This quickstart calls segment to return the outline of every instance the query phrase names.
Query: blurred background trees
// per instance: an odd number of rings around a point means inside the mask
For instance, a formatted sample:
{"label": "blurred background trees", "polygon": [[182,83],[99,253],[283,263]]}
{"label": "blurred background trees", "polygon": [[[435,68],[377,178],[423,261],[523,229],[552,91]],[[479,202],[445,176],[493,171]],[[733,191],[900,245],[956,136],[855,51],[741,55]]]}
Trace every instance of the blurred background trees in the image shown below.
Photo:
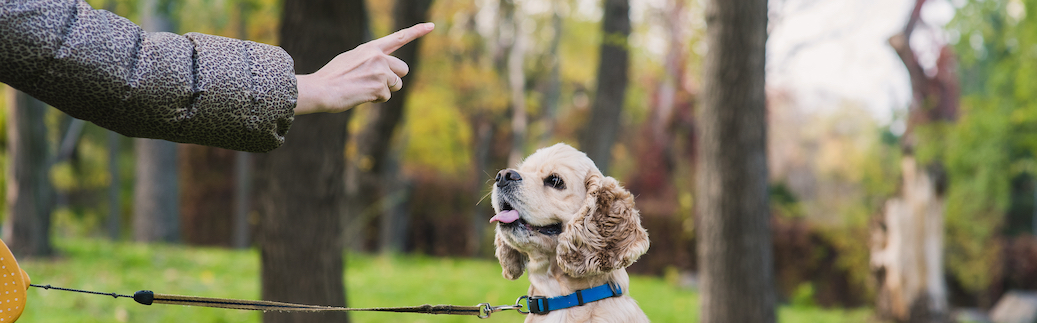
{"label": "blurred background trees", "polygon": [[[268,267],[297,262],[288,253],[326,261],[319,277],[315,265],[305,270],[321,287],[292,280],[297,287],[329,289],[318,299],[295,298],[289,289],[268,292],[293,300],[345,304],[333,274],[341,271],[343,246],[359,252],[402,252],[438,256],[490,257],[492,229],[486,222],[492,211],[485,199],[492,175],[540,147],[563,141],[578,146],[634,193],[654,245],[629,271],[662,276],[675,284],[697,287],[699,269],[714,258],[696,255],[707,199],[692,183],[700,179],[705,129],[720,123],[703,120],[707,84],[705,58],[710,52],[703,2],[683,0],[605,0],[347,1],[320,8],[333,2],[310,0],[90,0],[91,4],[143,23],[148,8],[163,8],[178,33],[196,31],[283,45],[295,58],[298,73],[312,72],[332,56],[364,41],[425,20],[437,23],[436,31],[396,53],[412,66],[404,88],[387,103],[364,105],[347,114],[299,117],[285,146],[269,154],[253,155],[184,144],[175,149],[177,163],[155,172],[155,181],[143,176],[150,155],[130,140],[88,124],[76,131],[70,119],[49,108],[37,115],[34,141],[24,143],[21,96],[6,92],[5,189],[4,239],[21,255],[48,255],[47,235],[131,237],[137,224],[159,224],[133,214],[146,203],[134,196],[159,183],[176,191],[174,218],[159,226],[170,238],[190,245],[259,246]],[[777,303],[874,307],[890,320],[911,321],[913,316],[892,310],[888,280],[900,268],[925,266],[932,294],[933,317],[951,315],[954,307],[990,308],[1008,289],[1037,289],[1037,99],[1033,72],[1037,59],[1037,0],[887,0],[835,2],[772,0],[767,1],[766,88],[766,194],[771,236],[751,234],[772,244],[775,294]],[[923,219],[917,241],[889,243],[895,228],[894,219]],[[916,196],[928,196],[929,219],[904,210]],[[330,35],[301,30],[320,23],[337,24]],[[891,253],[925,262],[910,265],[889,263]],[[899,297],[901,309],[916,307],[913,290]],[[286,266],[282,277],[303,278]],[[748,153],[748,146],[734,145],[737,153]]]}
{"label": "blurred background trees", "polygon": [[[347,211],[351,219],[348,224],[347,238],[352,249],[362,249],[367,234],[377,233],[378,249],[388,252],[401,252],[405,236],[401,229],[407,227],[407,218],[401,207],[409,192],[404,183],[405,179],[399,176],[399,150],[392,147],[405,112],[405,104],[412,90],[408,85],[391,95],[393,99],[378,105],[369,111],[365,124],[356,136],[354,153],[346,175]],[[391,24],[393,30],[400,30],[428,20],[432,0],[401,1],[392,4]],[[420,38],[395,51],[393,55],[408,63],[411,78],[420,73],[421,60],[417,50],[424,40]],[[376,219],[380,221],[378,226],[372,226],[371,222]],[[368,231],[372,227],[381,229]]]}
{"label": "blurred background trees", "polygon": [[53,253],[50,235],[50,229],[55,193],[48,176],[52,153],[47,142],[47,129],[44,116],[48,110],[46,104],[22,92],[8,88],[6,95],[8,97],[6,119],[10,121],[7,127],[7,152],[10,158],[6,160],[5,180],[7,184],[7,206],[2,238],[16,255],[32,257],[48,256]]}
{"label": "blurred background trees", "polygon": [[613,146],[620,131],[620,118],[626,95],[629,76],[629,37],[631,30],[629,0],[605,0],[603,4],[602,33],[599,53],[598,72],[596,78],[595,96],[591,107],[589,124],[585,126],[579,142],[581,148],[595,163],[603,173],[608,173]]}

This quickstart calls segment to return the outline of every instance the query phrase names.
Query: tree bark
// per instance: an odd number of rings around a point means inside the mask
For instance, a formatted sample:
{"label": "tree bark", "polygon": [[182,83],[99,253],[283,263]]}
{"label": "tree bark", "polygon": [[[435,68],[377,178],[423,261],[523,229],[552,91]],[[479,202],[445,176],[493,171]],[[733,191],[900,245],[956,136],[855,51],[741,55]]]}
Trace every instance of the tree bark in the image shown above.
{"label": "tree bark", "polygon": [[878,284],[876,311],[879,317],[899,322],[946,322],[950,320],[947,299],[947,287],[944,278],[943,245],[945,198],[947,179],[940,160],[935,160],[926,165],[918,164],[913,153],[921,143],[914,129],[941,121],[953,121],[957,116],[960,95],[953,55],[948,47],[944,46],[937,61],[937,73],[933,76],[927,75],[910,46],[910,39],[916,25],[921,19],[921,12],[926,0],[916,0],[915,5],[903,30],[889,39],[889,43],[901,59],[910,77],[913,96],[908,113],[907,128],[901,139],[901,171],[902,181],[898,194],[887,201],[880,217],[872,228],[871,255],[871,271]]}
{"label": "tree bark", "polygon": [[[502,1],[500,6],[503,16],[501,26],[507,28],[510,33],[505,71],[509,89],[511,112],[512,110],[511,123],[512,140],[508,161],[509,165],[517,165],[526,154],[525,149],[527,130],[527,120],[525,90],[526,77],[524,67],[524,60],[526,52],[526,31],[522,29],[524,16],[516,1]],[[501,34],[507,34],[506,30]]]}
{"label": "tree bark", "polygon": [[775,322],[775,295],[767,184],[765,80],[765,53],[767,14],[767,0],[739,1],[711,0],[706,3],[706,41],[709,49],[703,65],[703,88],[698,119],[702,125],[696,174],[696,210],[699,220],[697,240],[701,280],[701,322]]}
{"label": "tree bark", "polygon": [[251,243],[251,226],[249,218],[252,210],[251,196],[252,190],[252,156],[250,153],[238,151],[235,155],[234,178],[234,211],[232,226],[232,247],[241,249],[249,247]]}
{"label": "tree bark", "polygon": [[109,237],[112,241],[120,241],[122,233],[122,216],[121,181],[119,162],[119,154],[122,136],[114,131],[108,131],[108,169],[110,177],[110,182],[108,190],[109,211],[107,221],[107,229]]}
{"label": "tree bark", "polygon": [[628,40],[631,30],[629,14],[630,7],[629,0],[605,0],[603,23],[603,31],[598,69],[597,86],[590,119],[580,140],[580,147],[595,163],[602,172],[608,174],[612,147],[615,142],[620,125],[620,118],[626,95],[629,65]]}
{"label": "tree bark", "polygon": [[944,280],[943,262],[944,198],[936,192],[934,179],[925,168],[918,164],[912,156],[904,156],[901,162],[903,180],[899,196],[889,199],[886,203],[880,225],[873,229],[873,241],[871,253],[872,270],[879,285],[876,303],[876,311],[880,317],[900,322],[948,322],[947,290]]}
{"label": "tree bark", "polygon": [[176,144],[162,140],[135,138],[137,166],[135,172],[133,216],[134,240],[141,242],[180,242],[179,195]]}
{"label": "tree bark", "polygon": [[[393,194],[387,185],[396,181],[397,172],[387,165],[393,162],[388,160],[391,156],[390,151],[395,133],[405,114],[405,103],[413,86],[406,86],[393,94],[392,99],[369,111],[369,120],[356,138],[356,162],[349,166],[347,178],[347,194],[350,215],[372,214],[369,216],[353,217],[349,225],[364,227],[368,226],[368,219],[376,217],[381,220],[380,226],[379,247],[386,251],[397,251],[395,246],[402,246],[403,237],[394,233],[399,232],[391,227],[401,222],[387,213],[396,205],[382,202],[393,200],[386,197]],[[428,20],[428,11],[433,0],[400,0],[395,3],[393,12],[394,30],[400,30]],[[395,51],[393,55],[408,63],[410,70],[407,80],[415,80],[418,73],[420,60],[417,52],[423,39],[419,38]],[[362,237],[354,237],[350,243],[354,248],[361,246]]]}
{"label": "tree bark", "polygon": [[553,2],[551,23],[553,34],[549,46],[546,64],[549,70],[541,104],[544,112],[545,128],[538,141],[538,147],[546,147],[552,145],[555,127],[555,122],[560,98],[561,88],[561,81],[560,76],[561,62],[558,54],[560,42],[562,37],[563,21],[560,12],[561,2]]}
{"label": "tree bark", "polygon": [[[483,192],[490,177],[486,172],[489,165],[491,147],[494,131],[494,124],[485,113],[477,113],[469,117],[469,122],[472,127],[473,138],[471,178],[471,192]],[[487,241],[483,239],[486,234],[487,218],[493,213],[489,203],[472,203],[469,210],[470,218],[470,226],[469,239],[466,243],[467,254],[477,256],[481,254]]]}
{"label": "tree bark", "polygon": [[[138,138],[134,140],[136,149],[136,160],[137,164],[134,188],[134,237],[136,241],[148,242],[152,241],[175,242],[180,241],[178,172],[177,165],[177,144],[162,140]],[[143,3],[141,15],[142,28],[151,32],[167,31],[171,32],[175,29],[171,19],[169,5],[156,0],[148,0]]]}
{"label": "tree bark", "polygon": [[50,226],[51,214],[55,193],[49,179],[51,159],[45,122],[46,104],[26,94],[8,87],[7,94],[8,118],[7,133],[8,138],[7,195],[7,214],[3,228],[3,239],[15,255],[20,258],[49,256],[54,253],[50,240]]}
{"label": "tree bark", "polygon": [[234,207],[235,190],[234,183],[235,154],[239,152],[220,148],[189,144],[179,145],[179,163],[183,188],[181,196],[181,217],[183,242],[187,244],[230,247],[233,241]]}
{"label": "tree bark", "polygon": [[[325,305],[345,306],[343,242],[343,213],[345,208],[344,151],[351,112],[296,116],[286,141],[281,147],[269,153],[256,155],[255,163],[256,179],[255,183],[257,209],[260,218],[256,237],[261,253],[262,298],[266,300]],[[284,5],[280,37],[283,47],[295,60],[297,74],[313,73],[337,55],[360,44],[365,38],[367,22],[364,0],[287,0]],[[290,313],[266,312],[263,322],[347,322],[349,316],[343,312],[321,313]]]}

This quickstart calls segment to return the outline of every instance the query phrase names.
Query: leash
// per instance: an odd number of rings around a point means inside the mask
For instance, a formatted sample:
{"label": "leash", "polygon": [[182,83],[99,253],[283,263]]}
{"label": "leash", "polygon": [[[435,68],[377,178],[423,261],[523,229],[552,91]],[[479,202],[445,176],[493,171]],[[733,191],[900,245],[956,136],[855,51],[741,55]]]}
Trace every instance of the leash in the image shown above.
{"label": "leash", "polygon": [[521,301],[529,297],[521,296],[514,305],[493,306],[488,303],[481,303],[475,306],[431,305],[426,304],[417,306],[356,308],[299,304],[268,301],[262,301],[161,294],[146,290],[138,291],[132,295],[114,293],[107,293],[37,284],[32,284],[29,276],[18,264],[14,256],[4,242],[0,239],[0,282],[4,283],[0,288],[0,301],[7,310],[0,310],[0,323],[14,323],[23,312],[28,298],[27,289],[31,287],[106,296],[116,298],[131,298],[142,305],[164,304],[246,310],[269,311],[321,312],[330,311],[365,311],[457,315],[471,315],[487,319],[492,313],[508,310],[515,310],[524,314],[530,313],[521,310],[523,306]]}
{"label": "leash", "polygon": [[[612,282],[586,289],[578,290],[571,294],[553,297],[531,296],[520,296],[513,305],[493,306],[489,303],[481,303],[475,306],[435,305],[426,304],[417,306],[354,308],[300,304],[280,302],[232,299],[154,293],[149,290],[139,290],[132,295],[57,287],[49,285],[32,284],[27,273],[19,267],[13,255],[4,243],[0,240],[0,281],[4,282],[4,286],[0,288],[0,301],[8,306],[7,311],[0,311],[0,322],[15,322],[23,312],[28,296],[26,292],[29,287],[106,296],[116,298],[130,298],[142,305],[163,304],[260,311],[326,312],[337,311],[341,312],[360,311],[410,313],[441,315],[470,315],[485,319],[495,312],[513,310],[523,314],[546,314],[552,311],[578,306],[604,299],[623,295],[622,289]],[[523,300],[529,311],[523,311]]]}
{"label": "leash", "polygon": [[517,310],[523,314],[521,301],[527,297],[523,296],[518,299],[514,305],[492,306],[488,303],[481,303],[475,306],[437,305],[426,304],[417,306],[354,308],[299,304],[269,301],[246,300],[163,294],[155,293],[148,290],[138,291],[132,295],[109,293],[58,287],[47,285],[28,284],[32,287],[107,296],[115,298],[131,298],[138,303],[145,305],[162,304],[206,307],[243,310],[295,312],[365,311],[382,312],[413,313],[440,315],[471,315],[486,319],[493,313],[506,310]]}

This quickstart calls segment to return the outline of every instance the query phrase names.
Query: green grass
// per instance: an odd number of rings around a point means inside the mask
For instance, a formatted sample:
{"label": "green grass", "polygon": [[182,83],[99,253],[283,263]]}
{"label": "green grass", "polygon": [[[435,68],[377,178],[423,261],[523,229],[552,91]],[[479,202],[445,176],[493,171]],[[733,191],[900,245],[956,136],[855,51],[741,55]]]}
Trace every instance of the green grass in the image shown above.
{"label": "green grass", "polygon": [[[56,260],[36,261],[20,261],[21,266],[31,275],[33,283],[124,294],[146,289],[161,293],[230,298],[255,299],[259,298],[258,255],[254,250],[247,251],[124,243],[115,244],[99,240],[58,240],[62,256]],[[525,293],[528,285],[524,278],[514,282],[501,278],[499,264],[487,259],[434,258],[419,256],[384,256],[350,255],[347,260],[347,289],[350,305],[354,307],[403,306],[430,304],[474,305],[483,302],[499,305],[513,303],[517,297]],[[163,305],[144,306],[127,299],[30,288],[28,302],[20,322],[260,322],[260,314],[255,312]],[[698,314],[696,293],[674,287],[661,278],[634,276],[630,293],[654,322],[694,322]],[[356,322],[513,322],[523,320],[522,315],[509,311],[495,314],[485,321],[469,316],[437,316],[418,314],[374,313],[354,313],[351,318]],[[785,306],[778,311],[781,322],[866,322],[870,312],[864,309],[847,311]]]}

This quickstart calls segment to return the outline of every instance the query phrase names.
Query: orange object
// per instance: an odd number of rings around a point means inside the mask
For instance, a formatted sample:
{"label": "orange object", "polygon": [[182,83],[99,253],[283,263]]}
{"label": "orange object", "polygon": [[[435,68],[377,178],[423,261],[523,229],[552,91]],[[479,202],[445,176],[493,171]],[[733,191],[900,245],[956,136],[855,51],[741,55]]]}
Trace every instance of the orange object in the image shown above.
{"label": "orange object", "polygon": [[30,283],[30,279],[27,273],[20,268],[15,258],[4,242],[0,239],[0,280],[3,284],[0,287],[0,323],[9,323],[14,322],[19,318],[23,311],[27,300],[27,290]]}

